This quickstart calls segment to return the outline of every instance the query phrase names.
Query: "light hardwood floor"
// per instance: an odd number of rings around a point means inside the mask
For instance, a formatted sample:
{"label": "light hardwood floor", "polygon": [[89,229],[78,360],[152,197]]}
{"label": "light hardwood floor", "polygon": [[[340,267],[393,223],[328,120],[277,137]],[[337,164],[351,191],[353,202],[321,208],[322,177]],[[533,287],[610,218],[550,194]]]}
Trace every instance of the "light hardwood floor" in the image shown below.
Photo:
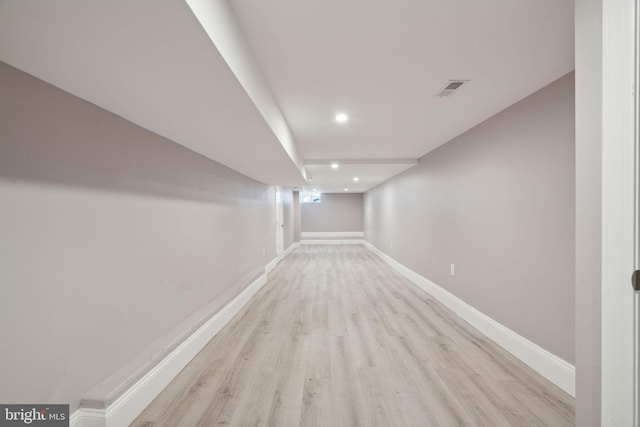
{"label": "light hardwood floor", "polygon": [[574,426],[574,399],[546,380],[482,335],[428,295],[397,274],[379,258],[361,245],[329,246],[301,246],[279,264],[269,276],[269,281],[244,309],[227,325],[131,425],[138,426],[431,426]]}

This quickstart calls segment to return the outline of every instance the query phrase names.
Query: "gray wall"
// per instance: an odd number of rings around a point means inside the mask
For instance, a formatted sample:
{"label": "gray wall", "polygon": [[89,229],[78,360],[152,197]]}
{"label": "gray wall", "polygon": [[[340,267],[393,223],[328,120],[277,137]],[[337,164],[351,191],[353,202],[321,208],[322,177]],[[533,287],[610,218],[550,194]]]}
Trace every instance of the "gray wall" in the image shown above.
{"label": "gray wall", "polygon": [[346,194],[336,193],[323,193],[321,203],[301,203],[301,232],[338,232],[363,231],[363,194],[359,193],[350,193]]}
{"label": "gray wall", "polygon": [[602,54],[602,0],[581,0],[575,3],[576,15],[576,221],[576,425],[582,427],[595,427],[601,425],[601,270],[602,223],[601,219],[602,205]]}
{"label": "gray wall", "polygon": [[292,244],[296,242],[295,237],[295,219],[294,192],[288,188],[283,188],[281,191],[281,198],[283,205],[283,249],[285,250],[291,246]]}
{"label": "gray wall", "polygon": [[301,209],[300,207],[299,192],[294,190],[293,195],[293,206],[294,224],[293,229],[294,227],[294,242],[300,242],[301,224]]}
{"label": "gray wall", "polygon": [[150,367],[151,359],[157,360],[262,272],[265,264],[275,257],[275,218],[273,189],[237,173],[86,102],[0,63],[0,314],[0,326],[3,344],[0,348],[0,401],[6,403],[70,403],[73,412],[83,395],[100,383],[94,395],[107,394]]}
{"label": "gray wall", "polygon": [[[575,251],[574,106],[574,79],[571,73],[423,157],[416,166],[365,194],[365,239],[404,265],[436,283],[493,319],[565,360],[574,363],[574,255]],[[449,272],[452,262],[456,267],[456,277],[451,277]]]}

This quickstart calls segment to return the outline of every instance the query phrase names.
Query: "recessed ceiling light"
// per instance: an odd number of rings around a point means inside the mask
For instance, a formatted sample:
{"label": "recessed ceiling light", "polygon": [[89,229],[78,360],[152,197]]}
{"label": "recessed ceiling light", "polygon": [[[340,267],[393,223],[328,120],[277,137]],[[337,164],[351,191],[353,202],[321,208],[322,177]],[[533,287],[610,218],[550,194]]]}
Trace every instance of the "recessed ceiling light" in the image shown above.
{"label": "recessed ceiling light", "polygon": [[349,191],[349,189],[347,188],[345,188],[344,191]]}
{"label": "recessed ceiling light", "polygon": [[359,181],[359,178],[358,177],[354,177],[353,180],[353,181],[357,181],[355,182]]}
{"label": "recessed ceiling light", "polygon": [[335,116],[335,120],[339,123],[343,123],[347,121],[348,119],[349,118],[347,114],[344,113],[340,113]]}
{"label": "recessed ceiling light", "polygon": [[331,168],[336,169],[337,169],[339,165],[337,164],[339,163],[334,163],[336,162],[332,163],[331,164]]}
{"label": "recessed ceiling light", "polygon": [[315,188],[311,191],[316,192],[317,192],[317,189]]}

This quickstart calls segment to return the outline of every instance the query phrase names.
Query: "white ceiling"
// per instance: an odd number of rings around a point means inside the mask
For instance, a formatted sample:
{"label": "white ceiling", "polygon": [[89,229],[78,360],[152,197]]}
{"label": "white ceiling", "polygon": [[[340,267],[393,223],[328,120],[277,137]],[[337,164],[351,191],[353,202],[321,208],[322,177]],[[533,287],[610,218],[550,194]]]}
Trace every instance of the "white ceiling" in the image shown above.
{"label": "white ceiling", "polygon": [[[418,158],[569,72],[574,68],[573,0],[402,0],[334,0],[312,1],[288,0],[230,0],[240,24],[289,124],[304,159]],[[445,98],[435,96],[452,79],[470,79],[453,96]],[[332,119],[337,112],[344,112],[352,116],[349,122],[340,125]],[[335,186],[326,171],[330,190],[340,191],[348,182]],[[320,173],[313,171],[319,179],[314,185],[320,185]]]}
{"label": "white ceiling", "polygon": [[[303,188],[308,191],[331,192],[342,192],[346,191],[353,192],[364,192],[380,183],[381,177],[389,178],[417,164],[417,160],[408,159],[387,159],[383,160],[373,159],[359,159],[357,160],[339,160],[335,161],[321,160],[308,160],[304,163],[309,183]],[[332,162],[338,165],[335,169],[331,167]]]}
{"label": "white ceiling", "polygon": [[[25,71],[254,178],[267,183],[304,187],[304,172],[313,179],[305,188],[319,187],[324,192],[365,191],[414,164],[418,158],[572,70],[573,66],[573,0],[348,0],[301,1],[297,0],[230,0],[232,11],[224,0],[118,0],[110,1],[62,0],[54,2],[23,0],[0,2],[0,60]],[[451,79],[470,79],[453,96],[445,98],[434,96]],[[349,113],[350,121],[340,124],[332,120],[337,112]],[[327,164],[337,160],[341,165],[336,171]]]}

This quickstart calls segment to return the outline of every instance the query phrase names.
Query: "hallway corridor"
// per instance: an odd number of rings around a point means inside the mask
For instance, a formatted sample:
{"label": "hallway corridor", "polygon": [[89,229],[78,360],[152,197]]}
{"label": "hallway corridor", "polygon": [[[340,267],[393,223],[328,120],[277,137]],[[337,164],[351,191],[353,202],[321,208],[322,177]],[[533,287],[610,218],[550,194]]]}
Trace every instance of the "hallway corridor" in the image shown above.
{"label": "hallway corridor", "polygon": [[246,307],[219,333],[134,422],[134,426],[381,426],[574,426],[574,399],[546,380],[478,332],[394,271],[376,255],[360,245],[303,245],[295,250],[272,271],[268,282]]}

